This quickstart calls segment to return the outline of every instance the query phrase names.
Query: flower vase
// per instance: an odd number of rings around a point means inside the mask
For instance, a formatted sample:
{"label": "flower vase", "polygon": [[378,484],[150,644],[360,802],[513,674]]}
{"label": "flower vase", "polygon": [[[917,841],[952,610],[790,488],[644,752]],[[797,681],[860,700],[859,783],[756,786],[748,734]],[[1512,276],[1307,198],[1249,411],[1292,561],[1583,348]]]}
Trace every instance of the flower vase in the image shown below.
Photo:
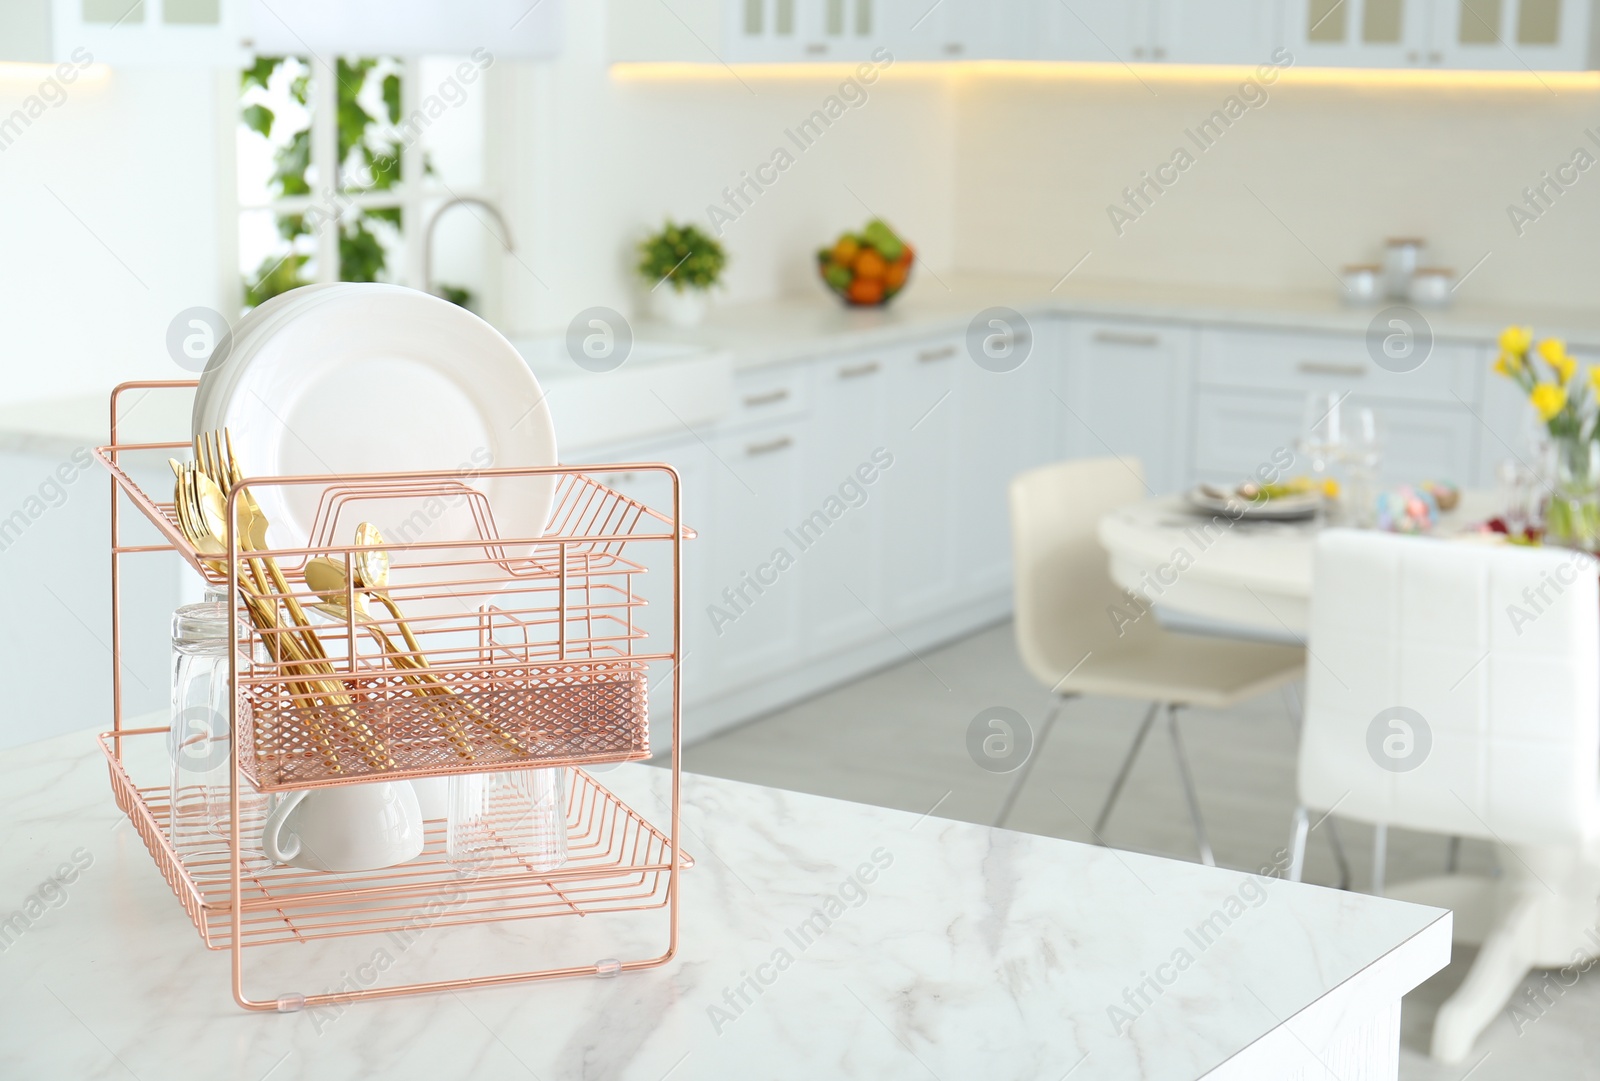
{"label": "flower vase", "polygon": [[1546,543],[1591,552],[1600,551],[1600,444],[1593,440],[1567,437],[1555,440],[1555,473],[1549,505],[1546,514],[1545,535]]}

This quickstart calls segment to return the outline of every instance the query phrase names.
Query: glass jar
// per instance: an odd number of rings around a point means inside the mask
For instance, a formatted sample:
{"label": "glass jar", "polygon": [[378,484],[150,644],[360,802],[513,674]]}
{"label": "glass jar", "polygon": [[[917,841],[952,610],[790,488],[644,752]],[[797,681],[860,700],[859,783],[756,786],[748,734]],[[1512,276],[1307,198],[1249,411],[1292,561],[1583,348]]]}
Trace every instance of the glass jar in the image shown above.
{"label": "glass jar", "polygon": [[[229,699],[228,631],[232,610],[228,604],[211,602],[186,605],[176,610],[172,624],[173,667],[169,751],[171,759],[170,824],[173,837],[194,840],[202,836],[227,838],[230,832],[231,737]],[[263,796],[241,777],[240,807],[242,823],[259,825],[266,804]]]}
{"label": "glass jar", "polygon": [[1589,552],[1600,552],[1600,443],[1589,439],[1567,437],[1555,440],[1555,481],[1546,513],[1545,538],[1547,543]]}
{"label": "glass jar", "polygon": [[475,877],[498,869],[550,871],[562,866],[568,857],[566,775],[565,768],[540,768],[495,773],[450,775],[446,849],[447,858],[459,873]]}

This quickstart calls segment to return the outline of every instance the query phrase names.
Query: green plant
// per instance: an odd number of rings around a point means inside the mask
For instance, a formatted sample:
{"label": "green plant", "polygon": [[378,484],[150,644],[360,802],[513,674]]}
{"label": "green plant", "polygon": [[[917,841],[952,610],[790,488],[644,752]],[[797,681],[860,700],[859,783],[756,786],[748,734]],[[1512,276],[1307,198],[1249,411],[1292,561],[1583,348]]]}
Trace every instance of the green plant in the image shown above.
{"label": "green plant", "polygon": [[[338,211],[339,281],[366,282],[379,281],[387,270],[387,251],[377,230],[403,228],[403,216],[400,207],[355,208],[340,197],[391,191],[402,176],[402,146],[396,130],[401,110],[401,82],[394,63],[374,58],[338,59],[335,66],[339,190],[334,194],[325,181],[320,182],[324,218]],[[307,214],[279,214],[276,228],[291,250],[287,257],[268,257],[244,280],[246,305],[250,307],[308,282],[303,273],[309,257],[296,241],[313,235],[315,227]],[[308,124],[288,134],[288,140],[274,151],[274,167],[267,187],[277,197],[315,195],[307,177],[311,156],[312,129]],[[304,61],[288,57],[260,57],[241,73],[241,95],[254,86],[266,89],[279,69],[287,71],[289,96],[300,106],[310,109],[310,68]],[[269,140],[279,117],[266,105],[254,103],[241,107],[241,123]],[[470,291],[451,287],[448,298],[466,307],[472,299]],[[380,106],[376,115],[362,98],[371,83]],[[432,173],[432,166],[424,159],[424,173]]]}
{"label": "green plant", "polygon": [[707,290],[719,282],[727,257],[719,242],[703,233],[692,224],[677,225],[668,220],[659,231],[640,241],[637,273],[653,288],[662,281],[668,282],[674,290],[680,292],[687,288]]}

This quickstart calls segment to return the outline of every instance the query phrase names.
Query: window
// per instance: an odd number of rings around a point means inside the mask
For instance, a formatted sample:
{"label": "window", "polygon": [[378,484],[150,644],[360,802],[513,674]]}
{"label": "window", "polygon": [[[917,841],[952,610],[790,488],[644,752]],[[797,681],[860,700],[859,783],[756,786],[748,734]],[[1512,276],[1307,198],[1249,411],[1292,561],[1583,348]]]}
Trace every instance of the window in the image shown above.
{"label": "window", "polygon": [[[239,91],[239,124],[236,150],[239,208],[238,259],[246,309],[293,288],[314,282],[381,281],[423,287],[422,253],[425,212],[458,193],[454,184],[475,187],[481,183],[482,105],[467,91],[490,61],[486,54],[474,59],[401,60],[387,57],[320,59],[261,57],[242,72]],[[435,290],[458,303],[471,305],[476,291],[465,285],[440,285]],[[432,88],[428,95],[415,92],[422,84]]]}

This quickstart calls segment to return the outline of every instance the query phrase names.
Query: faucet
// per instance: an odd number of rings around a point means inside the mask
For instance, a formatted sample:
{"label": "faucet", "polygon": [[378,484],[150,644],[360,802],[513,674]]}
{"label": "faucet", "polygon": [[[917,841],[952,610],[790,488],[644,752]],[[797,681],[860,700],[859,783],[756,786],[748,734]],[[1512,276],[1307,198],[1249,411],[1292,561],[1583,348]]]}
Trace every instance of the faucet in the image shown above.
{"label": "faucet", "polygon": [[432,246],[436,225],[445,212],[458,205],[469,204],[480,206],[494,218],[500,228],[504,250],[510,252],[515,251],[509,228],[500,210],[484,198],[473,196],[456,196],[443,203],[431,216],[425,226],[423,255],[424,291],[435,295],[432,266]]}

